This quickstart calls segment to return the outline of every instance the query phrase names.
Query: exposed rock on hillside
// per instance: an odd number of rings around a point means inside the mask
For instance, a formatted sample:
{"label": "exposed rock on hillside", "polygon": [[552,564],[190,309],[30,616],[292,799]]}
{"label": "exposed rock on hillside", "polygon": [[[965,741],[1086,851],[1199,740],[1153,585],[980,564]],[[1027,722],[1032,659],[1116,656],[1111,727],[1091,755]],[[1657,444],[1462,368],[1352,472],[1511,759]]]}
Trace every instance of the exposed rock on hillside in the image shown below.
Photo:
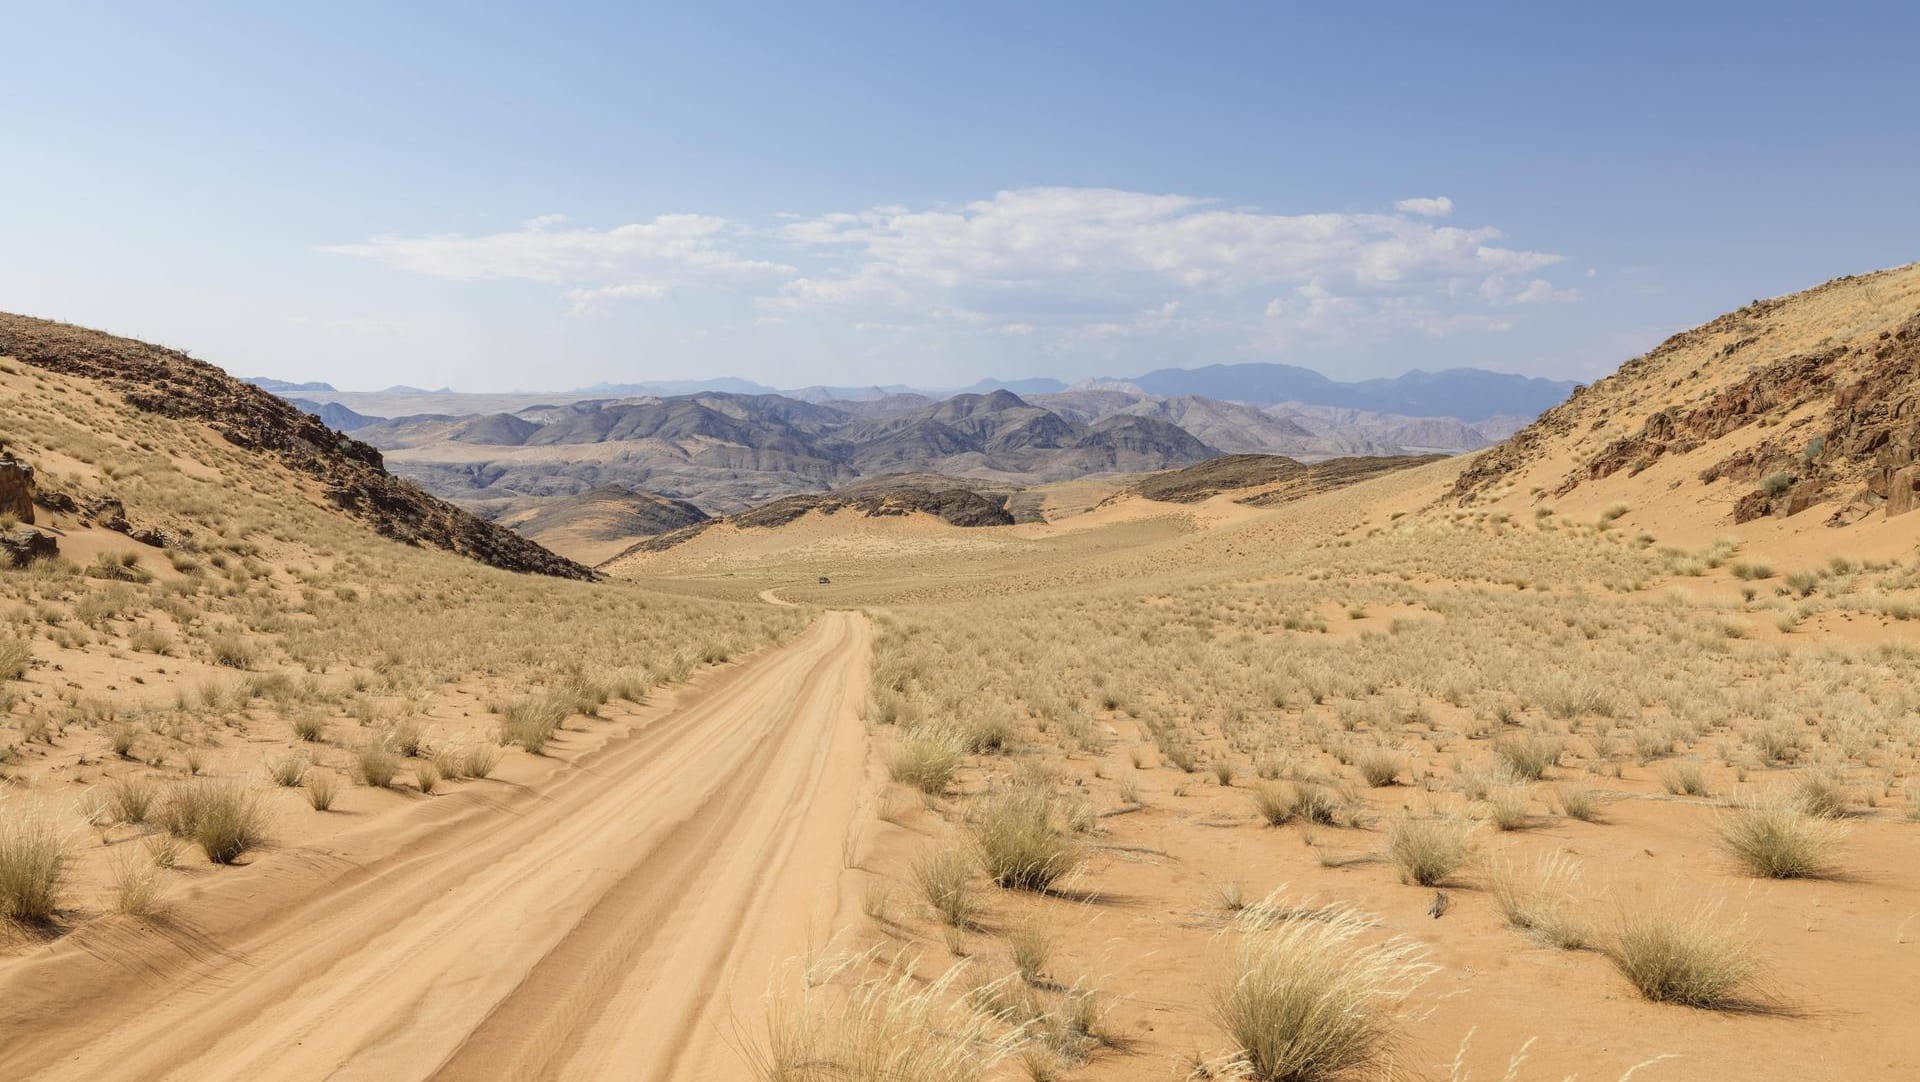
{"label": "exposed rock on hillside", "polygon": [[1729,486],[1730,516],[1737,523],[1768,515],[1787,516],[1832,503],[1828,521],[1841,526],[1882,507],[1893,515],[1915,506],[1914,470],[1920,463],[1920,264],[1868,275],[1838,279],[1806,292],[1755,303],[1674,337],[1554,409],[1464,470],[1452,492],[1465,503],[1524,474],[1558,497],[1617,474],[1636,474],[1669,460],[1684,460],[1696,483]]}
{"label": "exposed rock on hillside", "polygon": [[0,354],[41,368],[105,382],[136,408],[176,418],[204,422],[236,446],[273,456],[286,467],[317,480],[332,504],[367,522],[381,534],[400,541],[448,549],[496,567],[576,578],[588,577],[593,573],[506,529],[483,521],[385,472],[379,451],[337,432],[282,399],[179,352],[79,327],[0,313]]}
{"label": "exposed rock on hillside", "polygon": [[0,457],[0,515],[9,515],[18,522],[31,524],[34,520],[34,505],[35,493],[34,472],[31,466],[8,457]]}
{"label": "exposed rock on hillside", "polygon": [[712,519],[638,542],[606,562],[612,563],[633,553],[663,551],[696,537],[709,527],[724,522],[743,529],[781,527],[814,511],[829,516],[846,512],[872,518],[903,516],[914,513],[930,514],[954,526],[971,527],[1013,525],[1015,520],[1006,508],[1006,496],[962,487],[939,487],[915,483],[887,484],[885,479],[875,479],[851,489],[829,493],[808,493],[786,497],[723,519]]}
{"label": "exposed rock on hillside", "polygon": [[1198,502],[1226,492],[1259,489],[1235,501],[1254,506],[1272,506],[1360,481],[1378,474],[1418,466],[1442,459],[1443,455],[1334,458],[1309,465],[1281,456],[1257,455],[1234,455],[1212,459],[1187,468],[1151,475],[1134,484],[1129,491],[1156,502],[1187,503]]}

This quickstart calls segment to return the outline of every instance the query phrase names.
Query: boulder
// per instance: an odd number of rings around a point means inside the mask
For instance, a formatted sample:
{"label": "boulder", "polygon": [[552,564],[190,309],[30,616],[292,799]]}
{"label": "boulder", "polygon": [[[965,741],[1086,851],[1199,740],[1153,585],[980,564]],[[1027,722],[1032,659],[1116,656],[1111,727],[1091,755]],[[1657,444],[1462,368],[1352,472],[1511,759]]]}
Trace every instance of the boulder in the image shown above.
{"label": "boulder", "polygon": [[23,568],[37,560],[55,557],[59,551],[57,542],[53,537],[29,526],[20,526],[0,534],[0,561],[14,568]]}
{"label": "boulder", "polygon": [[1887,517],[1893,517],[1920,507],[1920,466],[1907,466],[1893,472],[1889,482],[1886,507]]}
{"label": "boulder", "polygon": [[18,521],[24,523],[34,523],[34,471],[32,467],[8,457],[0,457],[0,515],[10,515]]}

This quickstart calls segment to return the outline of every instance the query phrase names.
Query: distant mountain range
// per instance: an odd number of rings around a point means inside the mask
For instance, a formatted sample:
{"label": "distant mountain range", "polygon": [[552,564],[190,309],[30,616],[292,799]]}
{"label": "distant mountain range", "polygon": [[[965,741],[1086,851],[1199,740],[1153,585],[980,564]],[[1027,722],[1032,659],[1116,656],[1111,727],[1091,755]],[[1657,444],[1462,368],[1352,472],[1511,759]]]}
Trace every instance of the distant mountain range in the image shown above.
{"label": "distant mountain range", "polygon": [[606,384],[566,393],[465,394],[397,386],[380,392],[340,392],[322,384],[253,379],[324,422],[382,450],[391,470],[469,508],[534,531],[561,529],[541,508],[569,500],[566,516],[630,525],[687,504],[706,514],[731,514],[784,496],[841,489],[865,479],[902,474],[955,477],[1016,488],[1099,473],[1137,473],[1185,466],[1223,454],[1283,455],[1309,463],[1337,457],[1469,452],[1505,438],[1566,396],[1573,384],[1467,369],[1348,383],[1286,365],[1254,364],[1159,370],[1130,380],[1099,380],[1071,386],[1054,379],[985,380],[960,393],[919,390],[900,384],[866,387],[815,386],[782,393],[741,378]]}
{"label": "distant mountain range", "polygon": [[[985,379],[963,389],[930,389],[901,384],[878,386],[814,386],[784,390],[741,378],[600,383],[568,392],[486,395],[488,399],[561,400],[649,396],[668,397],[704,394],[777,395],[815,403],[865,402],[913,394],[935,401],[959,394],[986,394],[1001,389],[1026,397],[1093,389],[1114,389],[1163,398],[1195,397],[1262,407],[1283,404],[1349,409],[1413,417],[1447,418],[1470,423],[1505,416],[1532,417],[1566,399],[1575,383],[1468,368],[1429,372],[1416,369],[1396,378],[1344,382],[1303,367],[1268,363],[1245,363],[1188,369],[1166,368],[1128,379],[1098,379],[1072,385],[1053,378]],[[327,395],[327,400],[396,398],[415,399],[454,392],[397,386],[377,392],[340,392],[326,383],[296,383],[255,376],[249,381],[282,396]]]}

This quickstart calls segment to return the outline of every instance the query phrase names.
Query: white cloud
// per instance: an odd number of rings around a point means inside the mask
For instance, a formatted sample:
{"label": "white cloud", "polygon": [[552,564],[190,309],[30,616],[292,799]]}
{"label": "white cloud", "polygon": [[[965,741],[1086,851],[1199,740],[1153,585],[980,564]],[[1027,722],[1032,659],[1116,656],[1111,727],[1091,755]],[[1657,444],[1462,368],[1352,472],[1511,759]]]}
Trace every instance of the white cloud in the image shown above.
{"label": "white cloud", "polygon": [[562,215],[542,215],[504,233],[382,238],[325,249],[424,274],[456,280],[520,279],[560,286],[574,314],[598,311],[620,302],[657,300],[684,286],[718,289],[751,304],[740,323],[776,327],[767,317],[807,320],[814,330],[907,332],[925,339],[991,334],[1021,338],[1051,350],[1202,335],[1230,344],[1272,340],[1272,336],[1484,332],[1512,326],[1515,308],[1579,298],[1540,276],[1562,256],[1506,245],[1498,228],[1444,224],[1454,207],[1446,196],[1399,200],[1393,213],[1277,213],[1227,206],[1199,196],[1091,188],[1046,187],[1008,190],[965,204],[921,207],[889,205],[803,217],[779,214],[761,229],[702,214],[672,214],[603,231],[571,225]]}
{"label": "white cloud", "polygon": [[574,286],[567,295],[579,312],[606,300],[622,298],[657,298],[683,285],[747,285],[792,276],[794,269],[779,263],[746,257],[737,250],[736,228],[722,218],[694,214],[674,214],[606,230],[557,228],[567,220],[561,215],[546,215],[528,220],[514,231],[475,236],[448,234],[416,238],[388,237],[326,247],[322,251],[371,259],[403,270],[453,280],[519,279]]}
{"label": "white cloud", "polygon": [[1451,199],[1444,196],[1438,197],[1418,197],[1399,200],[1394,204],[1397,211],[1427,217],[1447,217],[1453,212],[1453,205]]}

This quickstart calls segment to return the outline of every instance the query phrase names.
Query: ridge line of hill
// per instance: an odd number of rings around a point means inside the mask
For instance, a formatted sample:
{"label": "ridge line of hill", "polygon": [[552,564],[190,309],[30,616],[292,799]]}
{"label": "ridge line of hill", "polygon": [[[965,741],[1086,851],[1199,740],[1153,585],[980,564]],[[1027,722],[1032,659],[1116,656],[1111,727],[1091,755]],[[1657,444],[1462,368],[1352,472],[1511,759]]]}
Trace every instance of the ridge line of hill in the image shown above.
{"label": "ridge line of hill", "polygon": [[379,450],[334,430],[279,397],[176,350],[63,323],[0,312],[0,354],[49,371],[95,380],[113,388],[138,410],[206,423],[233,445],[271,456],[290,469],[320,482],[330,503],[392,540],[441,548],[501,569],[588,580],[594,572],[507,529],[485,521],[389,473]]}

